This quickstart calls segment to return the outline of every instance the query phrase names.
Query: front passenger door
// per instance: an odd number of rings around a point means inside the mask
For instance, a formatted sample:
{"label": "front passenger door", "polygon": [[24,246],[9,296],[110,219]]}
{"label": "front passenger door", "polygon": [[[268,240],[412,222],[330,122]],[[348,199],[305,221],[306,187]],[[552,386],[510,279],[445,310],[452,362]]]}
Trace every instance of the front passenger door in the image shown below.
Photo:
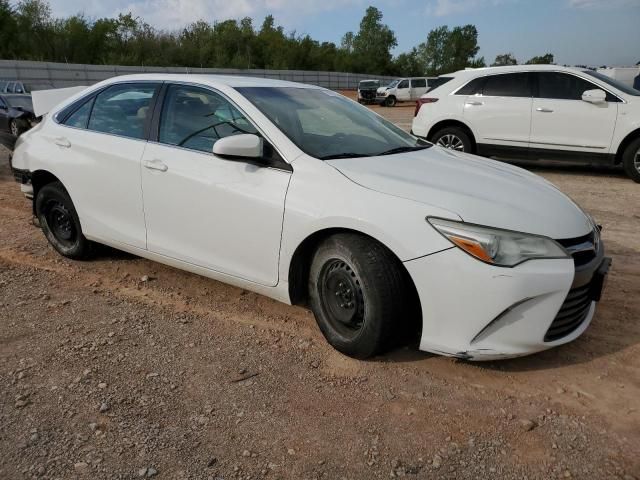
{"label": "front passenger door", "polygon": [[150,142],[144,153],[142,175],[148,251],[229,275],[269,286],[277,285],[279,255],[285,197],[290,177],[290,171],[262,166],[239,160],[222,159],[212,153],[213,144],[220,138],[241,133],[258,133],[256,129],[240,110],[221,94],[210,89],[191,85],[172,84],[167,87],[160,116],[156,142]]}
{"label": "front passenger door", "polygon": [[[536,97],[533,102],[530,145],[531,149],[556,151],[552,157],[564,152],[579,159],[583,153],[604,155],[608,153],[613,135],[617,116],[619,99],[608,92],[604,103],[594,104],[583,101],[582,96],[584,91],[601,88],[578,76],[561,72],[536,72],[535,75],[538,87]],[[544,152],[541,151],[538,156],[544,156]]]}

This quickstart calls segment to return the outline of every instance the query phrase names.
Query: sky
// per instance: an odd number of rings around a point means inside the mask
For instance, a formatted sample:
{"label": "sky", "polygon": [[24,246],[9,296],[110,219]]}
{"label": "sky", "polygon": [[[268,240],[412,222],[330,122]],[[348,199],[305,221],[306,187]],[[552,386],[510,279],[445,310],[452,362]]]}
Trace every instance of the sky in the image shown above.
{"label": "sky", "polygon": [[266,15],[271,13],[287,32],[295,30],[299,34],[308,34],[316,40],[339,43],[345,32],[358,30],[359,23],[367,6],[374,5],[383,12],[383,21],[395,32],[398,42],[394,54],[402,53],[425,41],[429,30],[442,25],[454,26],[474,23],[479,31],[480,54],[490,64],[497,54],[512,52],[521,63],[536,55],[553,53],[557,63],[575,65],[633,65],[640,61],[640,0],[370,0],[55,0],[49,0],[55,17],[83,13],[91,19],[130,12],[142,18],[148,23],[160,29],[177,30],[196,20],[203,19],[209,22],[251,16],[258,27]]}

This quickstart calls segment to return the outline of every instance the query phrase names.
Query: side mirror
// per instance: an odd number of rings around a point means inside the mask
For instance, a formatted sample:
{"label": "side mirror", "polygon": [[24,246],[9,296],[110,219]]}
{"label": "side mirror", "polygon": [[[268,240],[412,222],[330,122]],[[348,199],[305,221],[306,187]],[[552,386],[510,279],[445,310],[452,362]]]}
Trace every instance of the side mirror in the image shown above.
{"label": "side mirror", "polygon": [[589,90],[582,93],[582,100],[589,103],[596,104],[600,104],[605,103],[606,99],[606,94],[603,90],[597,89]]}
{"label": "side mirror", "polygon": [[259,136],[252,134],[240,134],[226,137],[220,139],[215,142],[212,150],[214,154],[224,158],[235,159],[247,159],[258,160],[263,157],[263,140]]}

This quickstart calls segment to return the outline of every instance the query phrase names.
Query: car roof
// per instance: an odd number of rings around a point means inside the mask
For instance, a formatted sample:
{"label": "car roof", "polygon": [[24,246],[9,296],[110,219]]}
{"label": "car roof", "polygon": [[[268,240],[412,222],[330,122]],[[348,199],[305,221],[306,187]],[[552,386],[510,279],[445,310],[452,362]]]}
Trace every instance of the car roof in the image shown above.
{"label": "car roof", "polygon": [[160,74],[136,74],[113,77],[100,83],[104,85],[126,81],[166,81],[187,82],[204,83],[215,87],[222,85],[234,88],[241,87],[289,87],[304,88],[321,89],[321,87],[300,83],[281,80],[257,77],[226,75],[190,74]]}
{"label": "car roof", "polygon": [[502,66],[492,67],[470,68],[454,72],[451,74],[444,74],[441,76],[461,76],[470,77],[490,74],[495,73],[514,73],[526,71],[556,71],[577,72],[581,72],[585,70],[585,68],[569,67],[557,65],[543,64],[533,64],[531,65],[524,65]]}

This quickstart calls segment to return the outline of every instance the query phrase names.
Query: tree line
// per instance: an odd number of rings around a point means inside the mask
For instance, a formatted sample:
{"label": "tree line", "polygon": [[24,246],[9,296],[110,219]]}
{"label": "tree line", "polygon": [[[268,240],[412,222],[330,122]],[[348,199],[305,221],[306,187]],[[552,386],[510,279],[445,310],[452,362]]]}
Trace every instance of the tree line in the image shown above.
{"label": "tree line", "polygon": [[452,27],[442,26],[429,32],[425,41],[408,52],[393,56],[391,50],[397,46],[396,34],[383,22],[382,12],[374,6],[367,7],[357,32],[346,32],[339,44],[314,40],[310,36],[285,31],[269,14],[258,27],[250,17],[212,22],[203,19],[174,32],[157,29],[130,13],[113,18],[92,19],[82,14],[56,19],[47,0],[21,0],[14,6],[7,0],[0,0],[0,58],[74,63],[225,68],[282,69],[339,71],[398,76],[437,75],[469,67],[481,67],[486,65],[483,57],[478,57],[478,33],[474,24]]}

